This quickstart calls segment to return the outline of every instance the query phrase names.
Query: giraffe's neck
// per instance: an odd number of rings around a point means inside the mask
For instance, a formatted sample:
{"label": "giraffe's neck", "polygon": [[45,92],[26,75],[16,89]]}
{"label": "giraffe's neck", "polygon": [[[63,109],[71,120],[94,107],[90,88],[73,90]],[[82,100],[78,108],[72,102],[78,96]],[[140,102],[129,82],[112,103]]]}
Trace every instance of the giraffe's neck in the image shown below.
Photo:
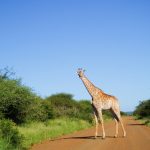
{"label": "giraffe's neck", "polygon": [[85,86],[88,92],[91,96],[93,98],[97,92],[98,91],[100,90],[92,84],[88,79],[86,76],[82,76],[84,77],[81,77],[81,79]]}

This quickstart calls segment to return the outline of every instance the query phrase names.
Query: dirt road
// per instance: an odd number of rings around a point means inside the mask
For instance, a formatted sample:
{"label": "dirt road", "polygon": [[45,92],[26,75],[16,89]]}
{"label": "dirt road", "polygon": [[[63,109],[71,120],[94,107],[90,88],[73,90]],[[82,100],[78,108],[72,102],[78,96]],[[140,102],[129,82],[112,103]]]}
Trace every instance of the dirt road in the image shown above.
{"label": "dirt road", "polygon": [[[46,141],[40,144],[34,145],[31,150],[150,150],[150,127],[146,127],[146,126],[141,124],[137,121],[130,117],[125,117],[123,119],[127,133],[127,137],[123,138],[122,135],[122,131],[120,127],[119,130],[119,136],[120,137],[116,138],[113,137],[115,132],[115,126],[114,122],[111,122],[105,123],[106,138],[104,141],[101,137],[101,132],[97,139],[94,139],[94,128],[89,129],[81,131],[65,136],[62,137],[52,141]],[[101,126],[100,129],[99,131],[101,131]]]}

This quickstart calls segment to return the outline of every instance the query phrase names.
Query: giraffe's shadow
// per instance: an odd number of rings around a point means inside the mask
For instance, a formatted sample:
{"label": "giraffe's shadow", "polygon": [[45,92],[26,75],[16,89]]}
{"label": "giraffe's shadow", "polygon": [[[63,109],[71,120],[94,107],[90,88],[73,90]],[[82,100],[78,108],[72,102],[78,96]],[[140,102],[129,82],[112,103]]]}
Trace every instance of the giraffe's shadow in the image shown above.
{"label": "giraffe's shadow", "polygon": [[131,123],[126,125],[130,126],[142,126],[146,124],[143,123]]}
{"label": "giraffe's shadow", "polygon": [[[50,140],[51,141],[63,140],[76,139],[84,139],[87,140],[85,139],[90,140],[102,139],[102,136],[97,136],[97,138],[94,137],[96,136],[70,136],[72,137],[67,137],[61,138]],[[108,138],[114,138],[114,136],[106,136],[106,140]]]}
{"label": "giraffe's shadow", "polygon": [[[94,139],[92,140],[98,139],[102,139],[102,136],[97,136],[97,138],[94,137],[96,136],[73,136],[75,137],[71,137],[63,138],[64,139]],[[106,138],[114,138],[114,136],[106,136]]]}

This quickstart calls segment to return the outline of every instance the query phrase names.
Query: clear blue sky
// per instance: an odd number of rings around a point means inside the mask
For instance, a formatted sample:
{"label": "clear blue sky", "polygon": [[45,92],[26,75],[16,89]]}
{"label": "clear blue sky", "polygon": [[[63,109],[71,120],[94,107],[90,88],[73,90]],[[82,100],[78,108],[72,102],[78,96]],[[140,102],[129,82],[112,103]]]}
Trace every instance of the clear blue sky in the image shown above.
{"label": "clear blue sky", "polygon": [[62,92],[70,93],[73,94],[75,99],[91,99],[76,73],[77,68],[81,67],[85,68],[87,77],[97,86],[107,93],[114,95],[119,99],[122,111],[132,111],[141,99],[142,100],[150,98],[150,1],[148,0],[141,1],[137,0],[110,0],[105,1],[95,0],[57,0],[53,1],[49,0],[12,0],[0,0],[0,67],[1,69],[7,66],[12,67],[18,77],[21,77],[24,84],[32,88],[37,93],[43,97]]}

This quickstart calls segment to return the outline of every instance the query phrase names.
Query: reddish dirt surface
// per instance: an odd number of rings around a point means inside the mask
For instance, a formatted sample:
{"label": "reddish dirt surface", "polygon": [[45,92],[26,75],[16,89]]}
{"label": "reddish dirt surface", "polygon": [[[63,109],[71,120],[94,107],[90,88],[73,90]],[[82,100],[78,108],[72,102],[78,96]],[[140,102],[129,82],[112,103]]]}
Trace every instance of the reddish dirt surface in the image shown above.
{"label": "reddish dirt surface", "polygon": [[[85,130],[76,132],[72,134],[61,137],[54,140],[44,141],[43,143],[35,145],[30,149],[33,150],[99,150],[97,149],[106,150],[150,150],[150,127],[147,127],[144,125],[135,120],[131,117],[125,117],[123,119],[127,133],[127,137],[123,138],[122,135],[122,131],[120,127],[119,130],[119,136],[118,138],[114,138],[115,130],[115,124],[113,121],[105,123],[104,126],[105,124],[106,139],[102,140],[101,135],[96,139],[94,139],[94,134],[95,130],[96,129],[92,128]],[[98,131],[101,131],[101,127],[100,125],[100,130]]]}

